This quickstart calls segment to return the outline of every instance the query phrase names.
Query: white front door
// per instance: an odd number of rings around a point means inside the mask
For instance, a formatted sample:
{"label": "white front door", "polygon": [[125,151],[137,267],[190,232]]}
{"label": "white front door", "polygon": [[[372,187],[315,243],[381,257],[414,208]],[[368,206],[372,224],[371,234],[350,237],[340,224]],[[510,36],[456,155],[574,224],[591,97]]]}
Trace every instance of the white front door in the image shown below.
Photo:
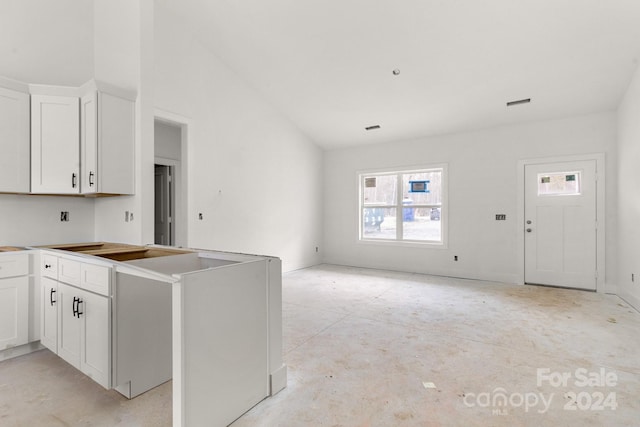
{"label": "white front door", "polygon": [[557,286],[592,290],[596,289],[597,272],[596,265],[596,195],[596,160],[579,161],[539,164],[530,164],[525,166],[525,283]]}

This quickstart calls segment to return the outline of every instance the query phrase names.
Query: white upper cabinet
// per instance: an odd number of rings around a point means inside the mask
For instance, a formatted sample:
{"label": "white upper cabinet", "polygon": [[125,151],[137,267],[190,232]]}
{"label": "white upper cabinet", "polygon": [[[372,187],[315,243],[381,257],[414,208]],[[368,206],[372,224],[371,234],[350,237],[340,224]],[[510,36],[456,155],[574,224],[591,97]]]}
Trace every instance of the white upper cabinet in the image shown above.
{"label": "white upper cabinet", "polygon": [[80,132],[79,97],[73,96],[32,94],[31,99],[31,192],[46,194],[80,194]]}
{"label": "white upper cabinet", "polygon": [[0,192],[6,192],[25,193],[30,191],[30,141],[29,96],[27,86],[0,79]]}
{"label": "white upper cabinet", "polygon": [[[29,85],[31,96],[31,184],[31,193],[40,194],[128,195],[134,194],[135,148],[135,93],[93,80],[78,88],[37,85]],[[28,192],[28,184],[22,190],[14,192]],[[15,173],[15,167],[10,171],[0,173]],[[0,182],[0,192],[4,191]]]}
{"label": "white upper cabinet", "polygon": [[81,194],[134,194],[135,116],[135,95],[115,88],[108,87],[102,83],[91,82],[85,86],[81,100]]}
{"label": "white upper cabinet", "polygon": [[97,123],[98,119],[97,114],[97,92],[93,91],[81,97],[80,101],[81,127],[80,141],[81,163],[81,192],[87,194],[98,192],[97,178],[98,164],[98,156],[97,151],[98,147],[97,136]]}

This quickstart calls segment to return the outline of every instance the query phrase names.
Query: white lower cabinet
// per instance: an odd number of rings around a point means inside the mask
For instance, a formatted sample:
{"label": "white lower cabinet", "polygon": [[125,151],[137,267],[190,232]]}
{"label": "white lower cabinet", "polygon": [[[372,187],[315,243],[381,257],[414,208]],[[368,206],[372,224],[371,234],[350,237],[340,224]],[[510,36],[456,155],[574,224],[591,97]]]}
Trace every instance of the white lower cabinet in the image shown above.
{"label": "white lower cabinet", "polygon": [[80,333],[80,370],[104,387],[109,389],[111,386],[110,364],[111,358],[111,350],[110,345],[111,341],[110,322],[110,298],[83,291],[80,296],[82,303],[78,305],[83,314],[80,315],[81,324]]}
{"label": "white lower cabinet", "polygon": [[57,344],[58,340],[58,323],[57,319],[58,307],[58,282],[50,278],[42,276],[41,279],[41,305],[42,309],[41,314],[41,319],[40,338],[41,344],[48,348],[52,351],[57,354],[58,350]]}
{"label": "white lower cabinet", "polygon": [[14,277],[12,278],[0,279],[0,350],[22,345],[28,343],[28,322],[29,318],[28,305],[28,293],[29,281],[28,277]]}
{"label": "white lower cabinet", "polygon": [[58,287],[58,325],[59,329],[58,342],[58,355],[106,388],[110,388],[109,373],[109,343],[110,339],[109,322],[109,298],[91,293],[59,282]]}
{"label": "white lower cabinet", "polygon": [[29,339],[29,259],[27,254],[3,254],[0,258],[0,351],[10,348],[19,346],[27,343]]}
{"label": "white lower cabinet", "polygon": [[[41,343],[59,356],[107,389],[111,387],[111,297],[97,294],[63,282],[63,280],[69,280],[81,286],[85,281],[81,279],[81,273],[100,271],[107,282],[101,286],[108,291],[109,267],[85,265],[79,261],[58,258],[58,281],[48,277],[41,277],[42,300],[41,327]],[[82,274],[83,279],[88,274]]]}
{"label": "white lower cabinet", "polygon": [[58,296],[57,317],[58,329],[57,354],[73,366],[80,370],[80,359],[81,317],[77,317],[77,313],[83,313],[80,306],[82,301],[80,297],[80,291],[76,288],[60,283],[58,285]]}

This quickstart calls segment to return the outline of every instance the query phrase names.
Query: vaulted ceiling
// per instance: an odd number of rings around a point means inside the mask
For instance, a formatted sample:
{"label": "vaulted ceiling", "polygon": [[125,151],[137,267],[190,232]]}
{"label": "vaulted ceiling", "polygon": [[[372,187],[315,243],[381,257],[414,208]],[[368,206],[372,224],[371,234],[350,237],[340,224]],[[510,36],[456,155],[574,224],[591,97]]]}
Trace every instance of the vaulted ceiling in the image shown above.
{"label": "vaulted ceiling", "polygon": [[[429,135],[458,132],[520,122],[542,120],[616,109],[637,65],[640,52],[640,0],[378,0],[155,0],[158,4],[189,21],[198,38],[315,142],[327,148],[409,139]],[[530,103],[507,107],[506,102],[530,98]],[[380,125],[378,130],[364,130],[371,125]]]}

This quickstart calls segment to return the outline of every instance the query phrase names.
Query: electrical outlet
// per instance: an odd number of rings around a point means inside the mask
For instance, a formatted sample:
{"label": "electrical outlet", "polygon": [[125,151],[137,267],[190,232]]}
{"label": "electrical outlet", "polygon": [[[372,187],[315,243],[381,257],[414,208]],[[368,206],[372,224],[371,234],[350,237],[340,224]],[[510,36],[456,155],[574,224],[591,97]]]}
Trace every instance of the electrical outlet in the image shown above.
{"label": "electrical outlet", "polygon": [[198,214],[198,219],[201,220],[203,220],[203,214],[201,213]]}
{"label": "electrical outlet", "polygon": [[496,214],[495,217],[496,220],[506,220],[506,214]]}
{"label": "electrical outlet", "polygon": [[61,211],[60,217],[60,221],[63,222],[68,222],[69,220],[69,212],[67,211]]}
{"label": "electrical outlet", "polygon": [[454,255],[454,261],[458,261],[458,256],[456,255]]}

